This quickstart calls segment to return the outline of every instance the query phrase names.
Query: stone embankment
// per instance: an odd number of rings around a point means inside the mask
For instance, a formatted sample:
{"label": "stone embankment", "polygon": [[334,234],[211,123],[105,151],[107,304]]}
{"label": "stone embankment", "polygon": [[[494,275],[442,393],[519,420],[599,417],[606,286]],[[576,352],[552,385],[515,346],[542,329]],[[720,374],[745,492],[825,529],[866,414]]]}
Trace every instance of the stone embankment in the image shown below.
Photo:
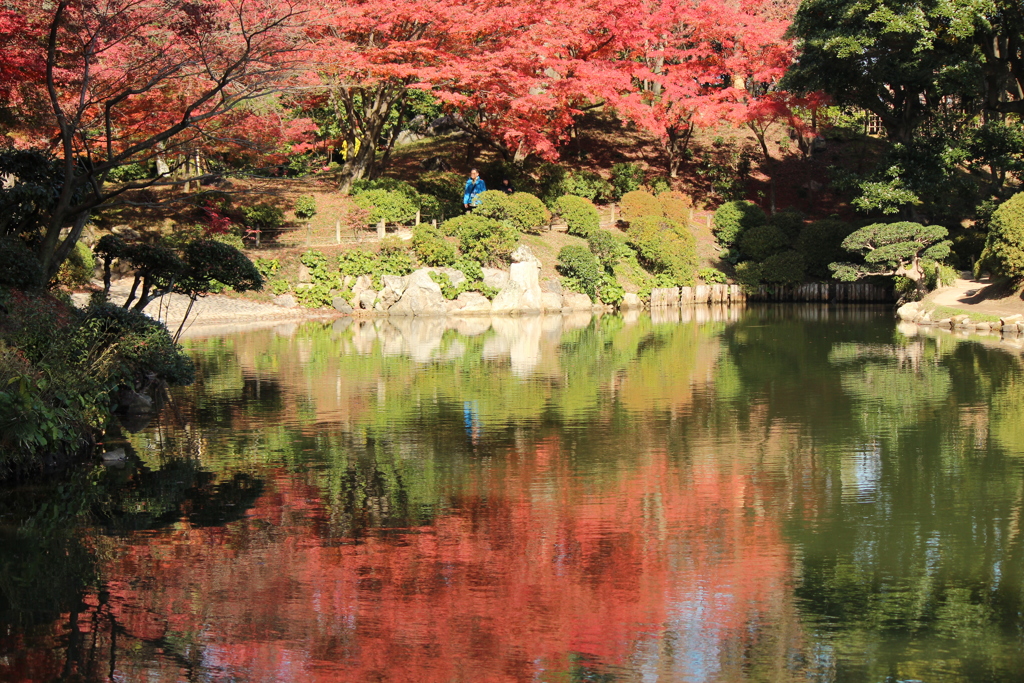
{"label": "stone embankment", "polygon": [[1019,335],[1024,335],[1024,315],[1018,314],[1001,316],[996,320],[982,320],[976,319],[981,317],[990,318],[995,317],[981,314],[972,319],[970,312],[937,319],[934,316],[934,309],[921,302],[912,302],[900,306],[897,310],[897,317],[905,323],[913,323],[920,326],[942,328],[969,333],[989,333],[1015,337]]}

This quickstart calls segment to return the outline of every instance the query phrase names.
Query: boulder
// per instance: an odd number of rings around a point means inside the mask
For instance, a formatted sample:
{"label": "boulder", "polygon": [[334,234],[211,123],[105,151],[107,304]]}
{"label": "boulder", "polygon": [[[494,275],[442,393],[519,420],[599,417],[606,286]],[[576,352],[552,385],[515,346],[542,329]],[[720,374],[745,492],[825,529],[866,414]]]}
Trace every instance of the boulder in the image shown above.
{"label": "boulder", "polygon": [[563,311],[589,311],[593,308],[593,303],[589,297],[585,294],[577,292],[565,292],[563,295]]}
{"label": "boulder", "polygon": [[521,244],[511,253],[511,259],[513,263],[535,263],[539,268],[541,264],[539,259],[535,256],[530,248],[526,244]]}
{"label": "boulder", "polygon": [[1024,315],[1018,314],[1008,316],[1000,317],[1000,322],[1003,327],[1009,324],[1016,324],[1021,323],[1024,319]]}
{"label": "boulder", "polygon": [[297,277],[297,282],[302,283],[312,283],[312,278],[311,273],[309,269],[306,265],[300,263],[298,268]]}
{"label": "boulder", "polygon": [[492,308],[491,303],[486,297],[478,292],[463,292],[454,300],[446,301],[446,311],[451,314],[468,315],[474,315],[489,314]]}
{"label": "boulder", "polygon": [[446,313],[446,301],[443,296],[439,285],[431,279],[428,269],[420,269],[409,275],[407,284],[400,299],[387,310],[393,315],[410,315],[419,316],[442,315]]}
{"label": "boulder", "polygon": [[986,322],[979,322],[974,325],[976,331],[984,333],[991,331],[991,327],[990,323]]}
{"label": "boulder", "polygon": [[274,297],[272,300],[272,304],[286,308],[295,308],[297,304],[295,297],[290,294],[282,294]]}
{"label": "boulder", "polygon": [[542,291],[541,296],[541,306],[543,311],[548,312],[552,312],[561,311],[563,307],[563,294],[559,292],[546,291]]}
{"label": "boulder", "polygon": [[153,408],[153,402],[152,398],[144,394],[128,389],[123,389],[118,395],[118,399],[119,409],[123,412],[129,414],[142,414],[152,412]]}
{"label": "boulder", "polygon": [[922,314],[922,307],[920,302],[910,302],[899,307],[896,312],[898,318],[903,321],[908,322],[913,322]]}
{"label": "boulder", "polygon": [[937,326],[949,328],[952,327],[952,322],[950,318],[944,318],[937,321],[936,324]]}
{"label": "boulder", "polygon": [[509,272],[509,280],[494,299],[492,303],[492,309],[493,313],[533,312],[541,310],[541,291],[539,281],[540,263],[535,259],[515,262],[511,265]]}
{"label": "boulder", "polygon": [[332,306],[338,311],[347,315],[352,313],[353,309],[348,300],[340,296],[332,298]]}
{"label": "boulder", "polygon": [[381,278],[383,288],[379,295],[379,302],[381,310],[387,310],[401,298],[407,288],[409,280],[409,276],[392,276],[386,275]]}
{"label": "boulder", "polygon": [[626,292],[623,298],[619,305],[620,309],[625,310],[634,310],[641,309],[643,305],[642,301],[636,293]]}
{"label": "boulder", "polygon": [[563,288],[561,282],[557,280],[546,280],[541,283],[541,288],[542,292],[554,293],[559,295],[563,294]]}
{"label": "boulder", "polygon": [[483,283],[488,286],[498,290],[503,289],[509,280],[509,273],[505,271],[498,269],[482,267],[483,279]]}
{"label": "boulder", "polygon": [[442,267],[440,268],[436,268],[428,269],[448,276],[449,280],[453,286],[458,286],[467,280],[467,278],[463,272],[454,268]]}
{"label": "boulder", "polygon": [[361,291],[356,299],[359,308],[363,310],[372,310],[377,299],[378,293],[371,288],[369,289],[365,289]]}

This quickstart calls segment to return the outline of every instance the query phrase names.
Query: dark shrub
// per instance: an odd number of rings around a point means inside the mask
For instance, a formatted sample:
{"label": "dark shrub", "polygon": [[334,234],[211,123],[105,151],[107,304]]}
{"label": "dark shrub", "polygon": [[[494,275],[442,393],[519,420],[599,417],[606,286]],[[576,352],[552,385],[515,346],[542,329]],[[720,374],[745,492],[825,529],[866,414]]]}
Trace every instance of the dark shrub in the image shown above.
{"label": "dark shrub", "polygon": [[38,260],[22,239],[17,238],[0,236],[0,285],[21,289],[30,289],[42,286],[43,273]]}
{"label": "dark shrub", "polygon": [[848,260],[850,255],[842,246],[843,240],[853,232],[853,227],[846,222],[832,218],[812,222],[803,228],[796,242],[796,249],[803,255],[807,273],[816,278],[831,279],[830,263]]}
{"label": "dark shrub", "polygon": [[714,234],[720,246],[725,247],[730,247],[734,245],[744,231],[757,225],[761,225],[767,222],[767,215],[752,201],[728,201],[717,209],[714,216]]}
{"label": "dark shrub", "polygon": [[612,169],[612,178],[611,183],[614,189],[615,196],[619,198],[623,197],[628,193],[638,190],[643,186],[645,178],[645,173],[638,165],[631,163],[618,163],[613,165]]}
{"label": "dark shrub", "polygon": [[604,275],[601,265],[595,256],[586,248],[579,245],[567,245],[560,250],[558,256],[558,268],[566,278],[566,283],[569,288],[574,289],[586,294],[592,299],[597,300],[598,289],[604,279]]}
{"label": "dark shrub", "polygon": [[769,284],[795,284],[803,282],[805,275],[804,257],[798,252],[793,250],[788,250],[768,256],[760,265],[760,276],[762,281]]}
{"label": "dark shrub", "polygon": [[781,229],[770,223],[765,223],[750,227],[741,234],[738,241],[739,250],[742,257],[758,261],[762,261],[768,257],[788,247],[790,242],[786,235]]}

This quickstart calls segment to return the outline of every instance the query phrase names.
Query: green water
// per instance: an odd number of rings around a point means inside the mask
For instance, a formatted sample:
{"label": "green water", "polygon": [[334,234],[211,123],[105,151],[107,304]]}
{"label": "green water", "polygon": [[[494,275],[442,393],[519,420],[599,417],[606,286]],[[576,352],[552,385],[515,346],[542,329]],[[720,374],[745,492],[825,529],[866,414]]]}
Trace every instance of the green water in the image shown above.
{"label": "green water", "polygon": [[0,505],[0,681],[97,680],[140,681],[907,681],[976,683],[1024,680],[1024,560],[1020,528],[1024,481],[1024,373],[1017,344],[900,331],[884,308],[792,307],[647,315],[313,323],[188,340],[200,368],[195,386],[176,391],[158,417],[125,440],[130,459],[124,469],[90,465],[56,482],[4,491]]}

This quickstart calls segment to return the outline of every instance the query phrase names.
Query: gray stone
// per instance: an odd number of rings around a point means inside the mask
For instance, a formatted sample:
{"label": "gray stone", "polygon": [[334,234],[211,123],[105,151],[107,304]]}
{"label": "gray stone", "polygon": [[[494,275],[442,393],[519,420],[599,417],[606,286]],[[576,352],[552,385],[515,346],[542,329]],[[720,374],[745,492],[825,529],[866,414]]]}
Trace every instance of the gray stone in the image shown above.
{"label": "gray stone", "polygon": [[561,311],[563,307],[563,294],[559,292],[545,291],[541,291],[541,307],[544,312],[552,312]]}
{"label": "gray stone", "polygon": [[454,268],[442,267],[444,268],[435,268],[429,269],[447,276],[452,285],[457,287],[468,279],[463,272]]}
{"label": "gray stone", "polygon": [[456,299],[446,302],[446,309],[448,313],[463,315],[474,315],[489,314],[491,311],[491,301],[478,292],[462,292]]}
{"label": "gray stone", "polygon": [[371,288],[362,290],[357,297],[358,307],[364,310],[372,310],[378,296],[377,292]]}
{"label": "gray stone", "polygon": [[118,395],[118,403],[123,412],[130,414],[139,414],[152,412],[153,407],[153,402],[152,398],[144,394],[128,389],[124,389]]}
{"label": "gray stone", "polygon": [[347,315],[352,313],[353,309],[348,300],[340,296],[332,298],[332,306],[340,312]]}
{"label": "gray stone", "polygon": [[897,310],[897,315],[901,321],[913,322],[922,314],[922,305],[918,302],[911,302],[900,306]]}
{"label": "gray stone", "polygon": [[590,311],[593,307],[593,303],[589,297],[585,294],[577,292],[567,292],[563,293],[563,311]]}
{"label": "gray stone", "polygon": [[643,305],[642,301],[636,293],[626,292],[623,298],[619,305],[620,309],[625,310],[630,310],[641,309]]}
{"label": "gray stone", "polygon": [[540,266],[539,261],[524,260],[512,264],[509,271],[509,281],[501,290],[492,302],[492,311],[496,313],[529,312],[541,311],[541,291],[539,281]]}
{"label": "gray stone", "polygon": [[310,271],[306,265],[300,263],[299,268],[298,266],[297,281],[300,283],[311,283],[312,279]]}
{"label": "gray stone", "polygon": [[539,268],[541,264],[539,260],[528,246],[524,244],[520,244],[511,254],[511,259],[513,263],[535,263]]}
{"label": "gray stone", "polygon": [[429,271],[425,269],[420,269],[408,276],[408,282],[400,299],[388,309],[391,315],[408,315],[419,316],[444,315],[447,309],[446,304],[439,285],[431,279]]}
{"label": "gray stone", "polygon": [[482,270],[484,284],[495,289],[500,290],[508,283],[509,277],[508,272],[498,269],[484,267]]}
{"label": "gray stone", "polygon": [[1010,324],[1016,324],[1024,321],[1024,315],[1018,314],[1008,316],[1000,317],[1000,323],[1004,326]]}
{"label": "gray stone", "polygon": [[383,287],[379,295],[378,302],[380,305],[380,310],[387,310],[397,302],[404,293],[408,285],[409,280],[409,276],[390,276],[384,275],[381,279]]}
{"label": "gray stone", "polygon": [[987,322],[979,322],[975,324],[975,330],[979,332],[989,332],[991,329],[991,325]]}
{"label": "gray stone", "polygon": [[296,299],[290,294],[284,294],[273,297],[272,301],[273,304],[286,308],[294,308],[298,305]]}
{"label": "gray stone", "polygon": [[541,283],[541,288],[542,292],[548,292],[561,295],[563,292],[563,288],[561,282],[557,280],[546,280]]}

